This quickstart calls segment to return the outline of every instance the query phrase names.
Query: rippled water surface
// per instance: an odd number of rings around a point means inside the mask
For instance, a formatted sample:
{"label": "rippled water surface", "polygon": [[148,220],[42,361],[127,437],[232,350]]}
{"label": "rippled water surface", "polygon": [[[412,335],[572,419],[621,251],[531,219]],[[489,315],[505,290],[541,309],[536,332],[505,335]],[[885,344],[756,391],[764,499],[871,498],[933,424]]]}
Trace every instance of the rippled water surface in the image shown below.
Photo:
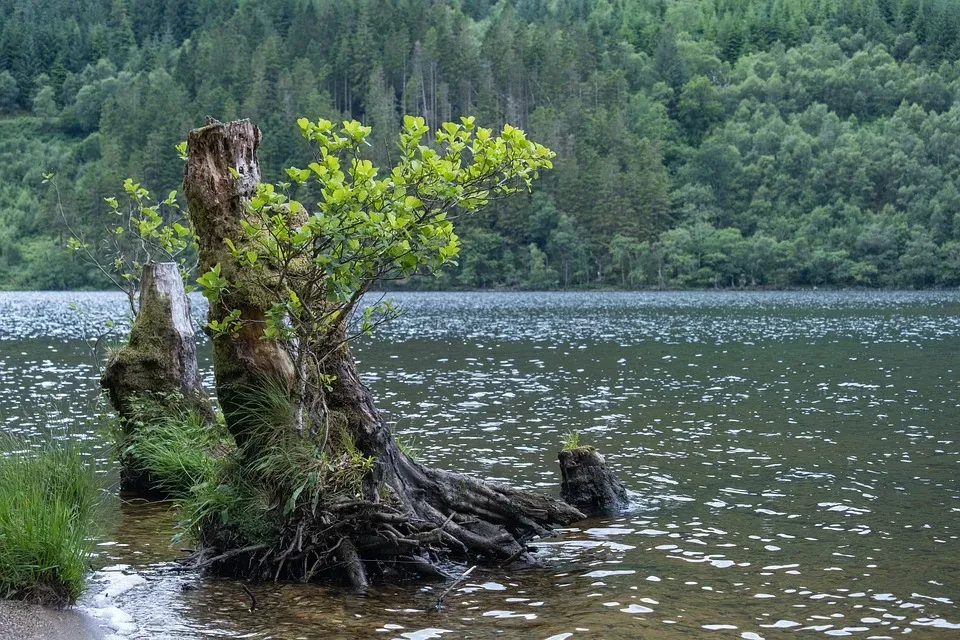
{"label": "rippled water surface", "polygon": [[[355,348],[361,367],[395,429],[417,447],[424,462],[551,492],[558,488],[557,453],[563,433],[573,428],[602,450],[636,496],[633,510],[617,518],[587,521],[538,546],[545,568],[477,571],[454,590],[441,613],[426,612],[446,585],[426,583],[378,586],[363,598],[312,585],[250,585],[260,604],[253,614],[239,582],[171,573],[168,564],[180,551],[168,544],[176,519],[163,505],[124,504],[113,536],[99,547],[97,580],[136,570],[148,580],[118,602],[139,625],[135,638],[677,638],[683,636],[757,639],[793,636],[960,637],[960,393],[955,370],[960,364],[960,293],[949,293],[557,294],[397,294],[405,316]],[[122,298],[107,294],[0,294],[0,429],[23,434],[48,429],[64,437],[82,438],[97,456],[106,451],[104,440],[86,421],[97,380],[86,342],[105,318],[123,319]],[[80,301],[84,314],[67,308],[70,301]]]}

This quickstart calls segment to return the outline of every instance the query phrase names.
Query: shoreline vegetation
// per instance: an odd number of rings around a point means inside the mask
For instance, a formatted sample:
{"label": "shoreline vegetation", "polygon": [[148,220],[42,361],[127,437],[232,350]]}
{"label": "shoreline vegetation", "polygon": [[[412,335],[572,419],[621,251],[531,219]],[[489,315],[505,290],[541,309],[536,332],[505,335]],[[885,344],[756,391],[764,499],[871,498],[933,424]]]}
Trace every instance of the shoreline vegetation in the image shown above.
{"label": "shoreline vegetation", "polygon": [[[435,132],[442,154],[421,143],[428,129],[424,119],[407,115],[398,144],[404,153],[384,180],[358,153],[372,130],[358,122],[297,121],[304,137],[316,145],[324,164],[286,171],[296,183],[319,182],[328,214],[305,217],[303,205],[282,194],[286,187],[261,182],[257,155],[262,133],[248,120],[209,124],[190,133],[184,182],[191,218],[169,223],[159,211],[178,208],[174,194],[153,206],[148,191],[129,179],[123,184],[132,205],[127,228],[115,227],[116,243],[102,248],[76,233],[71,244],[126,293],[133,322],[125,344],[108,350],[99,381],[117,416],[111,434],[121,470],[121,488],[161,499],[175,498],[182,513],[179,537],[188,536],[197,547],[182,563],[193,569],[258,580],[337,581],[364,592],[374,579],[447,578],[450,562],[534,563],[528,542],[585,517],[581,511],[559,499],[459,473],[423,467],[396,440],[359,375],[350,347],[353,314],[362,319],[360,336],[395,316],[389,301],[363,308],[362,297],[379,283],[455,265],[460,245],[447,214],[471,211],[530,186],[555,155],[509,124],[497,135],[466,117]],[[15,449],[4,459],[0,487],[2,536],[0,585],[6,597],[62,606],[74,602],[84,587],[98,505],[94,471],[69,447],[49,446],[36,454]],[[212,341],[218,415],[198,376],[195,338],[183,278],[189,271],[191,238],[198,253],[199,284],[210,303],[206,328]],[[116,201],[108,201],[116,216],[123,216]]]}
{"label": "shoreline vegetation", "polygon": [[[348,343],[396,316],[390,301],[363,307],[362,298],[380,283],[436,272],[455,263],[461,245],[448,215],[470,213],[514,193],[528,191],[541,171],[552,168],[553,152],[506,123],[498,135],[466,116],[433,133],[440,152],[423,143],[429,129],[423,117],[406,116],[397,144],[402,153],[386,179],[360,153],[373,129],[357,121],[297,120],[303,137],[318,148],[318,159],[306,169],[288,168],[287,175],[300,186],[316,182],[322,193],[321,213],[306,216],[304,205],[286,195],[289,186],[261,182],[258,151],[263,135],[248,119],[224,124],[208,117],[206,126],[192,130],[180,153],[187,163],[183,181],[190,214],[170,222],[164,214],[178,208],[175,192],[154,205],[148,191],[129,179],[123,183],[132,207],[125,215],[115,199],[106,202],[129,225],[116,227],[115,243],[101,248],[74,231],[72,246],[126,292],[133,321],[126,345],[109,350],[100,381],[119,420],[113,431],[125,488],[176,499],[182,514],[179,537],[188,536],[197,547],[182,562],[189,568],[256,580],[335,581],[363,593],[375,579],[452,578],[446,569],[457,562],[536,563],[528,542],[585,517],[574,505],[546,495],[419,464],[413,448],[399,444],[360,377]],[[197,373],[195,338],[183,279],[191,270],[190,246],[196,247],[197,281],[209,303],[206,331],[212,339],[218,416],[214,411]]]}
{"label": "shoreline vegetation", "polygon": [[176,396],[159,401],[141,398],[130,417],[124,419],[114,418],[110,430],[114,456],[121,468],[123,488],[134,492],[146,498],[163,500],[187,498],[193,488],[215,482],[219,476],[226,459],[236,448],[224,424],[221,413],[212,422],[192,410],[178,408]]}
{"label": "shoreline vegetation", "polygon": [[94,463],[72,443],[58,440],[40,442],[4,437],[0,443],[0,598],[22,600],[29,603],[60,607],[74,603],[84,590],[95,539],[108,519],[105,507],[108,497]]}

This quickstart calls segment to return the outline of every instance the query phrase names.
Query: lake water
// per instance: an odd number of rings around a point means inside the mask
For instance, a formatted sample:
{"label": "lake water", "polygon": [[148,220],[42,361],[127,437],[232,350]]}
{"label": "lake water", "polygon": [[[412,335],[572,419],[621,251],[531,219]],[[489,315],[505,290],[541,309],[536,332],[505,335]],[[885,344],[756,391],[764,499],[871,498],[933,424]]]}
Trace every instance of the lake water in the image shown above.
{"label": "lake water", "polygon": [[[477,571],[451,593],[443,612],[426,612],[446,585],[420,582],[376,586],[365,598],[317,585],[251,584],[259,603],[253,614],[239,582],[170,572],[179,548],[168,545],[177,518],[164,505],[124,504],[114,533],[98,547],[96,584],[134,570],[147,581],[117,599],[134,620],[132,637],[155,638],[668,638],[782,638],[790,635],[943,638],[960,636],[960,328],[960,293],[812,293],[498,294],[396,294],[405,316],[355,347],[360,366],[395,430],[414,443],[426,463],[555,493],[560,479],[555,459],[564,433],[574,428],[600,449],[634,494],[634,509],[619,517],[586,521],[539,545],[543,568]],[[122,298],[108,294],[0,293],[0,429],[20,434],[48,430],[61,437],[84,439],[92,454],[103,457],[107,445],[88,420],[97,377],[85,341],[105,318],[123,319]],[[84,315],[67,308],[69,301],[80,301]]]}

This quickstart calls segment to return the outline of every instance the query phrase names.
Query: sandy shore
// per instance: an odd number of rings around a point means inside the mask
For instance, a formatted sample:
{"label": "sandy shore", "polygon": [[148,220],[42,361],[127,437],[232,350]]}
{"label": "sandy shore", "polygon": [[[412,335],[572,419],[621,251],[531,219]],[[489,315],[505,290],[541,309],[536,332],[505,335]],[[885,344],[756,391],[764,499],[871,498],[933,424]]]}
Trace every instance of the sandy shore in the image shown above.
{"label": "sandy shore", "polygon": [[93,619],[76,610],[56,610],[17,602],[0,600],[0,640],[99,640],[106,636]]}

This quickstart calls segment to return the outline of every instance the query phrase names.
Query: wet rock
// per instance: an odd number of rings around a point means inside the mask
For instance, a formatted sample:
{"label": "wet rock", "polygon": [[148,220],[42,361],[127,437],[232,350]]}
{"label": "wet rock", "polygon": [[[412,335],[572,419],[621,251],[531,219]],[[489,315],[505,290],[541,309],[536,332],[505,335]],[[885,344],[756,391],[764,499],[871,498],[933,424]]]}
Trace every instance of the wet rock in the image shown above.
{"label": "wet rock", "polygon": [[603,457],[592,447],[584,446],[561,451],[558,457],[562,476],[561,493],[563,500],[590,516],[594,516],[615,513],[625,508],[628,504],[626,488],[613,472],[606,467]]}

